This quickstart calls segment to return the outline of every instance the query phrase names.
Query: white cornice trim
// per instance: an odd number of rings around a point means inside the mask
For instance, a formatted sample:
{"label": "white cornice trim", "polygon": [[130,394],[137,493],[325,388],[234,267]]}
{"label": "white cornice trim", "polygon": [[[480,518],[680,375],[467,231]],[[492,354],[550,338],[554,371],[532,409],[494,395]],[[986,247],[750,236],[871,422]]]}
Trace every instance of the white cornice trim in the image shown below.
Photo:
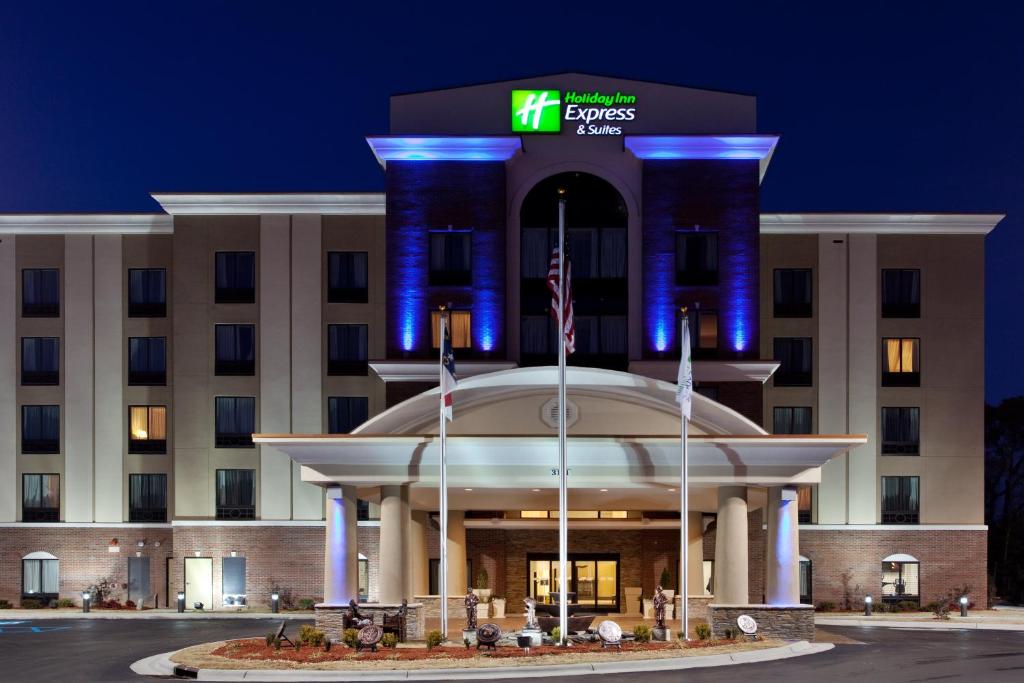
{"label": "white cornice trim", "polygon": [[50,528],[57,529],[80,528],[144,529],[148,528],[161,529],[169,529],[172,525],[169,523],[124,523],[74,522],[0,522],[0,528]]}
{"label": "white cornice trim", "polygon": [[886,234],[933,234],[940,235],[973,234],[984,235],[990,232],[1005,218],[1005,214],[941,214],[919,213],[767,213],[760,216],[760,233],[765,234],[845,234],[849,233]]}
{"label": "white cornice trim", "polygon": [[171,216],[164,214],[0,214],[0,234],[58,235],[131,234],[169,234],[173,232],[173,222]]}
{"label": "white cornice trim", "polygon": [[248,527],[252,528],[259,527],[324,527],[326,523],[322,520],[173,520],[170,525],[175,528],[200,527]]}
{"label": "white cornice trim", "polygon": [[234,215],[287,214],[355,215],[385,215],[385,195],[381,193],[267,193],[261,194],[153,193],[152,196],[169,215]]}
{"label": "white cornice trim", "polygon": [[[435,359],[430,361],[371,361],[368,366],[385,382],[438,382],[438,363]],[[516,363],[504,361],[460,361],[458,365],[458,373],[460,378],[467,378],[483,374],[513,369],[517,367]]]}
{"label": "white cornice trim", "polygon": [[988,531],[988,526],[984,524],[920,524],[916,525],[854,524],[800,524],[799,532],[818,531],[918,531],[923,532],[936,531]]}

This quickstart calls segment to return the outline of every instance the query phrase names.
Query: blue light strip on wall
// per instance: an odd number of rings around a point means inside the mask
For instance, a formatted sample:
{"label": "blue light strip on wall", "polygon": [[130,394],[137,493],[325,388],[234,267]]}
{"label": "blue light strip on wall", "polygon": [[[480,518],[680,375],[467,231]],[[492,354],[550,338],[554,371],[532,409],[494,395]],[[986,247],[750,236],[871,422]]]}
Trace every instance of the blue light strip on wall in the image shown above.
{"label": "blue light strip on wall", "polygon": [[779,138],[774,135],[738,135],[734,136],[624,136],[624,146],[640,159],[732,159],[761,160],[767,158],[772,152]]}
{"label": "blue light strip on wall", "polygon": [[521,149],[521,138],[512,136],[486,136],[480,137],[458,136],[404,137],[378,136],[366,138],[380,164],[386,167],[386,162],[391,160],[412,161],[503,161],[510,158]]}

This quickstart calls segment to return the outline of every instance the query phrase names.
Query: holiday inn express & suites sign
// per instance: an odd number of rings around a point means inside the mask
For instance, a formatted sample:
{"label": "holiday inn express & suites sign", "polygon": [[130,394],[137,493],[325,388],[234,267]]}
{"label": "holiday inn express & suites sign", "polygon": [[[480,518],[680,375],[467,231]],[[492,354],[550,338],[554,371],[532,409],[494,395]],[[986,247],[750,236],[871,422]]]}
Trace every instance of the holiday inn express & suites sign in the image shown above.
{"label": "holiday inn express & suites sign", "polygon": [[576,135],[621,135],[623,131],[622,122],[633,121],[636,116],[636,96],[618,91],[611,93],[597,91],[581,92],[570,90],[563,93],[558,90],[513,90],[511,96],[512,131],[518,133],[560,133],[564,121],[568,130],[575,130]]}

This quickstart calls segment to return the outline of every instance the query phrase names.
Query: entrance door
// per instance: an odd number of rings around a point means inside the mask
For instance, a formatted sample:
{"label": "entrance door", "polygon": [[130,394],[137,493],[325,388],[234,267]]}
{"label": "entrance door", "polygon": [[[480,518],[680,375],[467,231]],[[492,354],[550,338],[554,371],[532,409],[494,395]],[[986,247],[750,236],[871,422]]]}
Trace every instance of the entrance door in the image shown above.
{"label": "entrance door", "polygon": [[[596,612],[616,612],[619,608],[619,557],[615,554],[569,554],[569,582],[566,587],[569,603],[581,605]],[[558,572],[559,564],[557,556],[550,554],[528,554],[527,593],[542,603],[555,603],[560,587]]]}
{"label": "entrance door", "polygon": [[128,600],[135,602],[138,606],[144,604],[151,594],[150,591],[150,563],[148,557],[128,557]]}
{"label": "entrance door", "polygon": [[212,609],[212,558],[203,558],[187,557],[184,561],[185,587],[185,602],[187,608],[192,609],[195,603],[201,602],[205,609]]}

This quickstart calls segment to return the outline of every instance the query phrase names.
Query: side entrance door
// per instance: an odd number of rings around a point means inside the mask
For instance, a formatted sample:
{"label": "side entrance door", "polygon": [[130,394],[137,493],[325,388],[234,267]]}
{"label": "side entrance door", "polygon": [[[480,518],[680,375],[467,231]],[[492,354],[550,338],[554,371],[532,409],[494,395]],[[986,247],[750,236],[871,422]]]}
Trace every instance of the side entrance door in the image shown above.
{"label": "side entrance door", "polygon": [[184,562],[185,586],[185,603],[187,609],[193,609],[196,602],[201,602],[205,609],[212,609],[212,558],[185,557]]}
{"label": "side entrance door", "polygon": [[128,600],[135,602],[138,606],[144,604],[151,594],[150,587],[150,561],[148,557],[128,557]]}

